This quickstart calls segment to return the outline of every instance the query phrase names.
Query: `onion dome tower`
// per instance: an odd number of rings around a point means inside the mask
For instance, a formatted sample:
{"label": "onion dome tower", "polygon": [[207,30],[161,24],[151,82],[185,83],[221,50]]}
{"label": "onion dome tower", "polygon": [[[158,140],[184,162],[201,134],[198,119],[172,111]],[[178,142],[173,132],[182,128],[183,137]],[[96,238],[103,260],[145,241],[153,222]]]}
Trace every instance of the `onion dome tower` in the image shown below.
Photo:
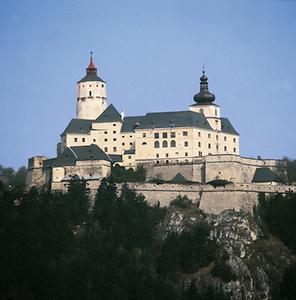
{"label": "onion dome tower", "polygon": [[221,130],[220,110],[220,106],[214,103],[215,99],[215,95],[213,93],[209,92],[208,85],[208,78],[205,74],[205,72],[203,68],[202,75],[200,78],[200,91],[193,98],[195,102],[194,104],[190,105],[189,109],[194,112],[201,113],[204,115],[211,126],[213,130]]}
{"label": "onion dome tower", "polygon": [[81,80],[77,82],[77,119],[89,119],[93,120],[97,118],[107,107],[106,84],[104,80],[100,78],[97,74],[97,69],[93,62],[92,51],[90,54],[90,59],[88,67],[86,69],[86,74]]}
{"label": "onion dome tower", "polygon": [[194,101],[199,104],[209,104],[213,103],[215,99],[215,95],[209,92],[208,87],[208,78],[205,74],[205,72],[203,69],[202,73],[203,73],[201,77],[200,78],[200,92],[193,97]]}

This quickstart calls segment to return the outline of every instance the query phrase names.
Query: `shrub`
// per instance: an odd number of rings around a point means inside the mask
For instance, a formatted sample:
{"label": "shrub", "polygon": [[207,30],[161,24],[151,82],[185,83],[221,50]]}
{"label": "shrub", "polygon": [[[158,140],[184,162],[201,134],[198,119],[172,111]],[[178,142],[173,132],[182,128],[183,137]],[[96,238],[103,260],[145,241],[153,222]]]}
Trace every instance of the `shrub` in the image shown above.
{"label": "shrub", "polygon": [[184,196],[178,195],[176,199],[172,200],[170,204],[172,206],[174,206],[182,208],[186,208],[191,206],[192,202],[186,195]]}

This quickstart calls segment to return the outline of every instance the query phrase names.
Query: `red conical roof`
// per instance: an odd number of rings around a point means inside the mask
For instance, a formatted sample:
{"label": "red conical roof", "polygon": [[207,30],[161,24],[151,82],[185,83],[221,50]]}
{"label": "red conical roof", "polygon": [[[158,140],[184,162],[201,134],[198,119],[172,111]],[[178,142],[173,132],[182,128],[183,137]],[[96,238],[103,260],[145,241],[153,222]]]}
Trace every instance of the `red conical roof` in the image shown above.
{"label": "red conical roof", "polygon": [[92,57],[92,51],[90,55],[90,60],[89,64],[87,68],[87,73],[90,72],[95,72],[97,70],[93,62]]}

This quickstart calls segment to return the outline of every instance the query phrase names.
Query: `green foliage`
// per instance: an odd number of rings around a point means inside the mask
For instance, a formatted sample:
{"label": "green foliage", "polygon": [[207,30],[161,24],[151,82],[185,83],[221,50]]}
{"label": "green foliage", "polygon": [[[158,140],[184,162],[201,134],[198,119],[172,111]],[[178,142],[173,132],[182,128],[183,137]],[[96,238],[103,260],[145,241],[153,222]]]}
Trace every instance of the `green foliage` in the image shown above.
{"label": "green foliage", "polygon": [[[0,299],[8,300],[27,299],[37,300],[68,299],[84,299],[88,300],[103,299],[183,300],[188,299],[187,289],[177,284],[172,275],[181,272],[192,273],[200,267],[208,264],[215,256],[215,243],[209,239],[209,227],[202,225],[178,235],[170,234],[164,242],[155,238],[155,233],[167,210],[158,206],[151,206],[141,197],[124,185],[120,194],[112,181],[104,180],[98,190],[93,210],[89,210],[89,195],[85,184],[74,179],[70,183],[67,193],[33,189],[28,192],[6,187],[0,183],[0,265],[3,271],[0,277]],[[211,290],[202,296],[192,288],[193,299],[211,299],[207,295],[212,295],[213,299],[218,299]]]}
{"label": "green foliage", "polygon": [[187,273],[193,273],[201,267],[208,265],[215,257],[216,253],[216,245],[215,241],[209,239],[210,227],[205,224],[203,225],[199,225],[193,228],[189,231],[182,232],[180,235],[173,233],[169,234],[162,247],[160,255],[158,258],[158,271],[161,275],[166,276],[177,271]]}
{"label": "green foliage", "polygon": [[236,280],[237,278],[235,274],[233,274],[230,268],[226,263],[224,260],[223,260],[216,262],[216,263],[211,271],[211,273],[214,277],[218,277],[224,281],[225,283]]}
{"label": "green foliage", "polygon": [[86,182],[78,180],[80,179],[78,178],[72,178],[72,179],[69,184],[67,193],[65,198],[65,203],[67,206],[68,211],[69,215],[69,218],[73,224],[74,225],[78,225],[83,223],[87,219],[90,202],[89,204],[89,191],[86,187]]}
{"label": "green foliage", "polygon": [[145,181],[146,177],[146,172],[145,168],[141,165],[137,166],[136,170],[131,169],[133,168],[127,169],[116,164],[116,165],[112,167],[111,172],[111,180],[115,182],[140,182]]}
{"label": "green foliage", "polygon": [[214,188],[223,186],[224,187],[229,184],[233,184],[231,182],[223,179],[215,179],[213,180],[208,182],[207,184],[209,184],[213,186]]}
{"label": "green foliage", "polygon": [[257,209],[258,215],[267,228],[270,233],[278,237],[292,250],[295,255],[296,251],[296,193],[287,193],[286,195],[282,194],[275,194],[267,199],[263,196],[259,197],[259,206]]}
{"label": "green foliage", "polygon": [[296,266],[294,265],[292,265],[286,270],[283,276],[283,277],[280,289],[280,295],[281,299],[286,300],[293,300],[295,299],[296,291],[296,287],[295,283],[296,277]]}
{"label": "green foliage", "polygon": [[24,187],[25,185],[25,181],[27,170],[25,166],[20,167],[16,172],[13,168],[6,168],[1,165],[0,166],[0,174],[4,174],[3,175],[7,181],[7,184],[13,187]]}
{"label": "green foliage", "polygon": [[191,206],[192,202],[186,195],[184,196],[178,195],[177,198],[171,201],[170,205],[173,206],[179,207],[185,209],[183,208],[187,208]]}

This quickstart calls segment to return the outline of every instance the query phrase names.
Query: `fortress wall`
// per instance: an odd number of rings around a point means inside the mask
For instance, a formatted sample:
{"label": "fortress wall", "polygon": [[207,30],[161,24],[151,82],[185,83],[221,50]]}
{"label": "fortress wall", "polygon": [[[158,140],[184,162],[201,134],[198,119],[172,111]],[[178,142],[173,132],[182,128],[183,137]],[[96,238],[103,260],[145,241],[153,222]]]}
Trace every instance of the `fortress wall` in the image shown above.
{"label": "fortress wall", "polygon": [[30,187],[33,186],[41,186],[49,184],[51,179],[51,169],[47,168],[43,168],[42,167],[38,168],[34,168],[28,169],[26,176],[25,183],[26,185]]}
{"label": "fortress wall", "polygon": [[157,178],[165,180],[172,180],[175,176],[178,173],[182,174],[187,180],[201,182],[202,180],[201,175],[202,163],[194,164],[191,163],[179,165],[181,164],[170,164],[156,165],[151,163],[149,164],[144,164],[143,166],[145,167],[146,171],[146,180],[148,181],[152,179],[156,179]]}
{"label": "fortress wall", "polygon": [[[171,201],[175,199],[179,195],[186,196],[195,203],[206,213],[218,214],[224,210],[229,209],[233,209],[237,211],[243,210],[252,213],[253,207],[257,202],[258,194],[259,192],[270,193],[277,193],[296,192],[296,186],[255,184],[230,184],[223,187],[219,187],[215,188],[209,185],[193,184],[159,184],[159,185],[152,183],[133,183],[129,182],[128,186],[133,189],[139,194],[142,194],[151,205],[159,204],[163,207],[169,205]],[[100,186],[101,180],[88,180],[86,184],[90,190],[92,199],[95,198],[97,188]],[[61,190],[66,191],[67,189],[68,182],[52,182],[52,190]],[[118,192],[120,193],[123,184],[117,184]]]}

